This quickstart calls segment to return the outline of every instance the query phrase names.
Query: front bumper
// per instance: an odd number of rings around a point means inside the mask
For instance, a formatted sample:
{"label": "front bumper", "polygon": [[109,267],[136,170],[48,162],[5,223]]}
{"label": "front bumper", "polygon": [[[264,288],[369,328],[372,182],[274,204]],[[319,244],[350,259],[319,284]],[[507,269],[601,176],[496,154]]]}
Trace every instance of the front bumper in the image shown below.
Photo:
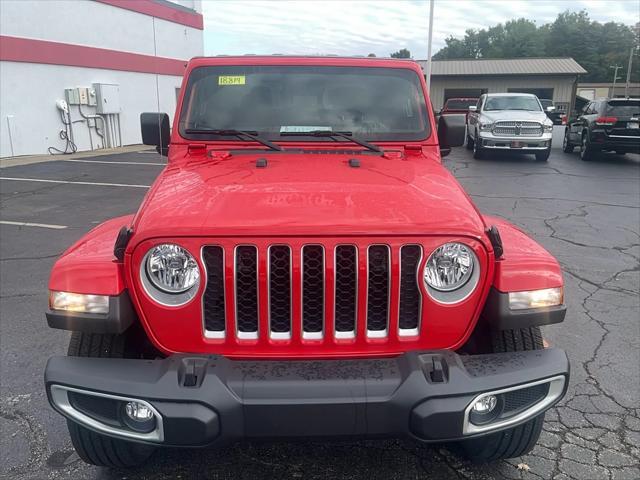
{"label": "front bumper", "polygon": [[[450,351],[411,352],[389,359],[298,361],[239,361],[217,356],[196,356],[176,355],[160,360],[140,360],[70,357],[51,357],[45,369],[45,384],[49,401],[58,412],[89,429],[115,437],[146,443],[175,446],[201,446],[255,437],[378,436],[411,437],[424,441],[446,441],[477,436],[517,425],[540,414],[561,399],[568,385],[569,363],[564,351],[556,349],[484,355],[462,356]],[[154,430],[143,433],[133,430],[117,419],[124,414],[124,404],[129,401],[140,401],[157,415]],[[470,419],[472,402],[480,395],[492,392],[500,397],[502,414],[488,424],[476,425]]]}
{"label": "front bumper", "polygon": [[489,149],[523,151],[535,151],[546,150],[551,147],[552,139],[552,132],[546,132],[539,136],[532,137],[526,136],[509,136],[495,135],[491,132],[478,132],[482,147]]}

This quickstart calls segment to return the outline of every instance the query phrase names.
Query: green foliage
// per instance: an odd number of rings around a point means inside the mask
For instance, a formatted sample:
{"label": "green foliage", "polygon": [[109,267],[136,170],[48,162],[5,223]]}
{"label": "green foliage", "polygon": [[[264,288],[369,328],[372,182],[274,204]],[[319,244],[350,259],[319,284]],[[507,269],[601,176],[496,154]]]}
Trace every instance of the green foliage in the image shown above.
{"label": "green foliage", "polygon": [[[539,27],[533,22],[524,18],[509,21],[486,29],[466,31],[464,38],[460,39],[450,36],[445,40],[446,45],[433,56],[434,60],[474,58],[568,57],[572,57],[589,72],[580,79],[584,81],[611,82],[613,77],[612,65],[619,65],[623,67],[619,73],[625,80],[630,49],[640,44],[640,24],[636,24],[635,29],[621,23],[610,22],[603,24],[591,20],[586,11],[576,12],[567,11],[558,15],[554,22]],[[636,55],[632,75],[632,81],[640,81],[640,60]]]}
{"label": "green foliage", "polygon": [[411,54],[409,50],[405,48],[402,49],[396,52],[390,54],[391,59],[392,58],[411,58]]}

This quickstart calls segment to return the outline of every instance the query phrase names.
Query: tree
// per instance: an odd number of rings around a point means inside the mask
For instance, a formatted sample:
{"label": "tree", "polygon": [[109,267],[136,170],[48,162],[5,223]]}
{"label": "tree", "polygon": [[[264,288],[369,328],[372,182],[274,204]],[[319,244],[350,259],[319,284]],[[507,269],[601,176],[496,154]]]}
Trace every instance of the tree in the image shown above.
{"label": "tree", "polygon": [[370,53],[366,56],[369,57],[376,57],[376,54],[374,53]]}
{"label": "tree", "polygon": [[[529,20],[522,18],[509,21],[486,29],[476,30],[467,30],[463,38],[448,37],[445,41],[445,46],[432,57],[436,60],[478,58],[564,57],[572,57],[589,72],[581,78],[586,81],[612,82],[611,65],[623,65],[622,74],[625,78],[629,52],[632,47],[640,44],[640,25],[632,27],[619,23],[611,22],[603,24],[591,20],[586,11],[576,12],[565,11],[557,16],[554,22],[539,26]],[[640,79],[640,68],[634,68],[631,77],[633,82]]]}
{"label": "tree", "polygon": [[390,54],[391,58],[411,58],[411,55],[409,50],[405,48],[402,49],[396,52]]}

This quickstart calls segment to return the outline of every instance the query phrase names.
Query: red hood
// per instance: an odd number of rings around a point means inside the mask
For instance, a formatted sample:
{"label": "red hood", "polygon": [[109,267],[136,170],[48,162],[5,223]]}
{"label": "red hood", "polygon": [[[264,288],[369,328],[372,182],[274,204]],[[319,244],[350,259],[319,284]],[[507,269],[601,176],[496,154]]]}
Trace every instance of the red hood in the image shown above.
{"label": "red hood", "polygon": [[[349,156],[341,154],[256,153],[235,155],[222,159],[204,158],[167,167],[152,187],[135,220],[134,229],[136,240],[155,237],[236,235],[240,236],[319,235],[375,235],[437,234],[481,236],[484,228],[483,220],[456,180],[439,162],[420,156],[410,156],[406,158],[388,158],[372,155]],[[268,159],[267,168],[256,168],[256,160],[261,157]],[[360,168],[349,167],[349,158],[359,158]]]}

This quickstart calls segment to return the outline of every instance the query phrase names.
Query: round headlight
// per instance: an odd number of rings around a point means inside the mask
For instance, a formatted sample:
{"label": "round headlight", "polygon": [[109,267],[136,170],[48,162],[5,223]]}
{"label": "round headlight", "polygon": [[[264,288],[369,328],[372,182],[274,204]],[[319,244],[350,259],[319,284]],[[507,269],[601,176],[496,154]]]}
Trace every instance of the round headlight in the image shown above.
{"label": "round headlight", "polygon": [[470,248],[463,244],[459,243],[447,243],[437,248],[430,256],[425,266],[424,275],[424,280],[428,286],[438,291],[447,292],[455,290],[466,284],[472,275],[474,267],[474,256]]}
{"label": "round headlight", "polygon": [[200,274],[198,265],[196,260],[186,249],[174,244],[162,244],[155,247],[148,253],[146,261],[146,272],[149,279],[155,287],[164,292],[175,294],[181,293],[190,289],[198,283]]}

